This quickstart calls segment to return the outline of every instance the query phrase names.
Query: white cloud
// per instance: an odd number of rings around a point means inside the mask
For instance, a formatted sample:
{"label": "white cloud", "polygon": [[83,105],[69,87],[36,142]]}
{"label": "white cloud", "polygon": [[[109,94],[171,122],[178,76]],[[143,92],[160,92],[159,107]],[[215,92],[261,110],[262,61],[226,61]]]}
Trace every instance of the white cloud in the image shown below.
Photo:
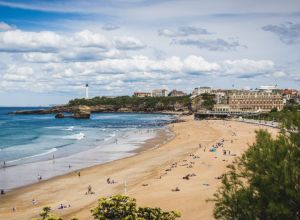
{"label": "white cloud", "polygon": [[[185,79],[191,77],[190,74],[194,76],[199,75],[219,76],[232,75],[236,77],[252,74],[267,74],[274,70],[274,65],[272,61],[266,60],[257,60],[259,61],[245,59],[241,60],[229,60],[218,62],[211,62],[200,56],[191,55],[183,59],[175,56],[161,60],[151,59],[145,56],[136,56],[119,58],[98,60],[83,62],[74,61],[70,62],[53,62],[48,63],[47,60],[54,59],[53,54],[33,53],[29,53],[24,55],[28,60],[32,59],[35,60],[40,59],[41,63],[37,63],[31,67],[27,66],[18,67],[15,65],[11,65],[3,72],[5,73],[0,80],[2,81],[1,86],[2,90],[12,89],[12,82],[24,82],[21,88],[27,87],[27,90],[59,91],[77,91],[78,87],[88,81],[93,84],[100,85],[99,89],[120,90],[125,87],[130,88],[137,85],[148,83],[148,86],[156,87],[162,82],[178,84],[179,80]],[[42,85],[46,85],[44,90]],[[34,81],[37,85],[33,86]]]}
{"label": "white cloud", "polygon": [[223,39],[182,39],[176,40],[178,39],[173,39],[172,44],[175,44],[189,46],[194,46],[200,49],[206,49],[212,51],[225,51],[236,50],[237,48],[244,47],[244,48],[246,47],[240,44],[240,43],[236,41],[230,42]]}
{"label": "white cloud", "polygon": [[277,78],[279,78],[287,76],[287,74],[285,72],[281,71],[275,71],[272,75]]}
{"label": "white cloud", "polygon": [[220,65],[216,63],[206,61],[203,57],[195,56],[190,56],[183,60],[184,66],[184,70],[186,70],[188,72],[193,72],[191,73],[198,72],[204,72],[219,71],[220,69]]}
{"label": "white cloud", "polygon": [[49,62],[59,62],[61,61],[56,54],[52,53],[33,52],[32,52],[27,52],[29,53],[24,53],[23,56],[24,60],[30,62],[46,63]]}
{"label": "white cloud", "polygon": [[[60,54],[60,59],[66,57],[75,56],[79,58],[81,54],[84,58],[88,58],[87,54],[90,53],[91,58],[100,57],[100,52],[103,57],[111,57],[122,53],[116,50],[135,50],[144,48],[146,46],[141,41],[133,37],[117,37],[113,40],[109,41],[106,37],[101,34],[92,32],[87,30],[75,33],[71,36],[58,34],[54,32],[47,31],[39,32],[29,32],[18,30],[9,30],[11,31],[0,32],[0,52],[31,52],[48,53],[47,58],[50,58],[49,53],[53,53]],[[62,54],[73,54],[71,55],[64,55]],[[26,57],[29,61],[28,57]]]}
{"label": "white cloud", "polygon": [[243,74],[265,74],[273,70],[274,69],[274,65],[273,61],[269,60],[256,60],[242,59],[240,60],[226,60],[221,63],[221,65],[223,70],[223,74],[227,75],[236,74],[236,75]]}
{"label": "white cloud", "polygon": [[277,35],[282,42],[286,44],[295,44],[300,42],[300,23],[295,24],[291,22],[289,22],[279,25],[267,25],[261,28],[265,31],[268,31],[273,33]]}
{"label": "white cloud", "polygon": [[121,28],[119,26],[112,24],[108,24],[110,23],[104,25],[103,24],[102,29],[107,31],[111,31]]}
{"label": "white cloud", "polygon": [[7,72],[3,75],[3,79],[9,81],[26,81],[31,79],[30,77],[32,76],[34,72],[32,68],[28,67],[18,67],[15,65],[10,65],[7,70]]}
{"label": "white cloud", "polygon": [[204,35],[211,34],[205,29],[200,27],[190,26],[182,26],[176,29],[159,29],[158,31],[158,35],[168,37],[184,37],[192,35]]}
{"label": "white cloud", "polygon": [[131,37],[123,36],[125,37],[117,37],[114,39],[114,43],[115,43],[117,49],[124,50],[136,50],[145,48],[145,45],[139,40],[135,38]]}
{"label": "white cloud", "polygon": [[14,29],[14,27],[9,25],[10,24],[8,24],[4,22],[0,22],[0,31],[5,31]]}
{"label": "white cloud", "polygon": [[222,76],[241,77],[250,78],[259,75],[272,75],[281,78],[284,74],[275,68],[275,64],[270,60],[256,60],[248,59],[217,61],[211,61],[200,55],[172,56],[162,59],[156,59],[143,55],[136,55],[137,53],[144,54],[142,49],[147,46],[137,38],[125,36],[109,37],[102,34],[85,30],[71,34],[60,34],[48,31],[40,32],[32,32],[17,30],[0,31],[0,56],[9,57],[7,65],[2,66],[0,70],[0,87],[2,91],[21,90],[49,92],[53,91],[68,92],[78,91],[87,81],[95,85],[99,85],[96,89],[103,90],[116,91],[129,90],[135,88],[158,88],[162,83],[176,85],[193,82],[187,79],[205,76],[209,77]]}
{"label": "white cloud", "polygon": [[71,40],[71,44],[78,47],[97,47],[105,49],[110,47],[110,43],[108,41],[103,35],[95,33],[92,33],[92,32],[88,30],[85,30],[74,34],[74,36]]}
{"label": "white cloud", "polygon": [[9,52],[16,52],[37,51],[41,52],[57,50],[60,46],[65,44],[64,40],[57,34],[53,32],[46,31],[40,32],[26,32],[19,30],[12,30],[10,31],[0,32],[0,51]]}

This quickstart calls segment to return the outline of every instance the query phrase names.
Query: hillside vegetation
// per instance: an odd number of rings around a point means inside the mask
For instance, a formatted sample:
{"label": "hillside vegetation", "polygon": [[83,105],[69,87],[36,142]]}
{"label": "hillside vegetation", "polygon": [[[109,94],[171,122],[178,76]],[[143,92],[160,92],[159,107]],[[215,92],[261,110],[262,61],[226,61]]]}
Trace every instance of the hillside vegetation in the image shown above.
{"label": "hillside vegetation", "polygon": [[178,111],[187,110],[190,108],[191,102],[189,96],[177,97],[139,97],[123,96],[113,98],[103,97],[95,97],[91,99],[76,99],[69,101],[68,106],[72,107],[73,106],[84,105],[92,107],[95,106],[109,106],[115,110],[121,109],[122,108],[126,108],[133,111]]}

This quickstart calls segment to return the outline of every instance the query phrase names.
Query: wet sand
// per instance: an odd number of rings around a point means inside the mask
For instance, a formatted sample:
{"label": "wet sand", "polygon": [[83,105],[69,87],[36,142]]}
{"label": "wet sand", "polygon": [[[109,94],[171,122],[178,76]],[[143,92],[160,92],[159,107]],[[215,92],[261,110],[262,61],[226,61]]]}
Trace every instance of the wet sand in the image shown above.
{"label": "wet sand", "polygon": [[[171,133],[164,127],[161,128],[149,129],[130,130],[122,133],[117,136],[112,136],[105,142],[100,142],[96,141],[93,148],[75,153],[69,152],[71,154],[61,157],[55,153],[50,153],[46,155],[39,161],[3,167],[0,167],[0,189],[7,191],[38,182],[38,176],[41,176],[44,180],[69,173],[81,169],[127,157],[134,155],[149,148],[152,143],[154,146],[158,145],[160,140],[163,139],[169,140]],[[16,182],[16,176],[18,177]]]}
{"label": "wet sand", "polygon": [[[136,198],[139,206],[158,206],[166,210],[179,210],[182,214],[182,219],[213,219],[213,203],[205,201],[211,197],[220,184],[220,180],[216,178],[226,171],[226,166],[234,160],[235,155],[241,155],[255,139],[254,131],[261,127],[277,134],[276,129],[232,121],[196,121],[189,115],[183,123],[170,124],[170,126],[176,136],[172,140],[157,148],[153,148],[155,144],[165,142],[165,136],[158,136],[153,143],[149,142],[148,150],[143,150],[134,156],[81,170],[80,178],[75,172],[57,177],[11,191],[4,196],[0,196],[0,219],[30,219],[37,216],[43,206],[49,205],[58,214],[68,219],[75,216],[81,219],[93,219],[89,210],[96,205],[98,198],[124,192],[124,181],[127,183],[126,191],[128,195]],[[210,146],[224,138],[224,148],[220,148],[215,152],[209,152]],[[84,195],[89,184],[95,194]],[[72,206],[59,211],[58,207],[61,203]],[[116,181],[116,184],[107,184],[106,179],[109,177]],[[231,156],[223,154],[222,149],[231,150]],[[188,174],[196,174],[188,180],[182,179]],[[171,190],[177,187],[181,190],[177,192]],[[32,199],[37,201],[36,206],[31,203]],[[12,207],[16,207],[16,212],[12,213]]]}

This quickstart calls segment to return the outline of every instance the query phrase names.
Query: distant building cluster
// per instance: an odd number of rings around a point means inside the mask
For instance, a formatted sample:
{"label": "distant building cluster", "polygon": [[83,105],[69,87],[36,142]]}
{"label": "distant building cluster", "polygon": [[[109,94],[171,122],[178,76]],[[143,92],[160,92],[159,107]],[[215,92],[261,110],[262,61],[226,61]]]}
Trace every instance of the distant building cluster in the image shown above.
{"label": "distant building cluster", "polygon": [[[294,89],[278,89],[277,86],[261,86],[260,88],[248,90],[228,89],[213,89],[212,87],[204,86],[195,88],[190,95],[190,98],[193,100],[199,101],[204,94],[209,94],[213,99],[214,103],[213,110],[219,112],[267,112],[275,109],[279,111],[283,109],[285,105],[293,103],[300,104],[300,92]],[[174,97],[186,96],[187,94],[182,91],[175,90],[169,91],[165,89],[155,89],[150,92],[134,92],[133,96],[140,97],[165,97],[169,96]],[[195,110],[201,110],[201,103],[199,109]]]}
{"label": "distant building cluster", "polygon": [[279,111],[282,110],[285,105],[292,103],[300,103],[300,92],[294,89],[278,89],[277,86],[261,86],[260,88],[252,90],[239,90],[235,89],[227,90],[217,89],[213,89],[210,87],[199,87],[194,89],[191,95],[191,98],[194,99],[204,94],[210,94],[214,96],[215,106],[214,104],[213,110],[219,112],[236,112],[240,111],[247,112],[268,112],[275,109]]}
{"label": "distant building cluster", "polygon": [[187,94],[182,91],[175,90],[175,89],[170,92],[169,93],[167,89],[155,89],[150,92],[134,92],[133,96],[140,97],[165,97],[169,96],[173,97],[186,96]]}

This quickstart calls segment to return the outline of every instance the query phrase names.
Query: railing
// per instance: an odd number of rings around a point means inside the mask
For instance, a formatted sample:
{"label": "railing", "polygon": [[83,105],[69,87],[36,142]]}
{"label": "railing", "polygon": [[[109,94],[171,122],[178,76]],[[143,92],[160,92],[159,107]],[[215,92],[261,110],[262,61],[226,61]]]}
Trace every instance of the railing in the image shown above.
{"label": "railing", "polygon": [[275,128],[279,128],[280,124],[278,122],[272,121],[257,120],[251,119],[239,118],[237,119],[233,119],[231,120],[242,122],[253,124],[267,126]]}

